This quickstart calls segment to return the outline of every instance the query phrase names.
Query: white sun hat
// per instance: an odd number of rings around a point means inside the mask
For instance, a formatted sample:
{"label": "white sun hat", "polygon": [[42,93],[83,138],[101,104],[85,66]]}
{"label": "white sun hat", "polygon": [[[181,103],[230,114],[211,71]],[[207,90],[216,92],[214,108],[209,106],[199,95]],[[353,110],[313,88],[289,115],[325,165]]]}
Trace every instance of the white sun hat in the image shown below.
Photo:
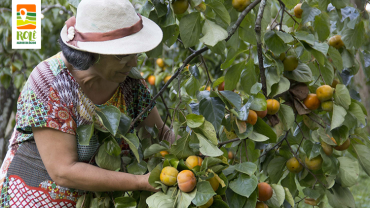
{"label": "white sun hat", "polygon": [[82,0],[77,9],[77,17],[72,17],[67,21],[61,32],[62,41],[70,47],[77,50],[101,54],[112,55],[131,54],[135,54],[149,51],[155,48],[161,41],[163,37],[162,31],[158,25],[151,20],[136,13],[135,9],[129,0]]}

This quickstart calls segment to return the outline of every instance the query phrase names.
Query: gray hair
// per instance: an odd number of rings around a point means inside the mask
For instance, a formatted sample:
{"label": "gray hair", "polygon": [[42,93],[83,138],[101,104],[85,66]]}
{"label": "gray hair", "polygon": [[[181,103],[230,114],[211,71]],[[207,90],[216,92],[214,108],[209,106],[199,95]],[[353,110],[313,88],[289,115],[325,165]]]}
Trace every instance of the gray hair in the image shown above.
{"label": "gray hair", "polygon": [[64,56],[69,63],[75,68],[79,70],[86,70],[91,66],[97,61],[97,57],[96,54],[88,52],[76,50],[68,46],[59,38],[58,41],[59,44]]}

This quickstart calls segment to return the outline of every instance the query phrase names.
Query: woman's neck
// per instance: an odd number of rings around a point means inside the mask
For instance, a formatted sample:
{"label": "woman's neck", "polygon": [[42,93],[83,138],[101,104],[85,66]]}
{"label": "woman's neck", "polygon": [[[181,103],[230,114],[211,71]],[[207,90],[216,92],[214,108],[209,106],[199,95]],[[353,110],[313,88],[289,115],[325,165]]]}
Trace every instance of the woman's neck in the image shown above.
{"label": "woman's neck", "polygon": [[119,85],[119,83],[110,82],[105,80],[95,73],[90,68],[86,70],[80,70],[76,69],[70,64],[68,62],[61,52],[61,56],[68,70],[79,85],[84,93],[89,99],[93,101],[94,104],[102,104],[109,100],[113,95],[115,91]]}

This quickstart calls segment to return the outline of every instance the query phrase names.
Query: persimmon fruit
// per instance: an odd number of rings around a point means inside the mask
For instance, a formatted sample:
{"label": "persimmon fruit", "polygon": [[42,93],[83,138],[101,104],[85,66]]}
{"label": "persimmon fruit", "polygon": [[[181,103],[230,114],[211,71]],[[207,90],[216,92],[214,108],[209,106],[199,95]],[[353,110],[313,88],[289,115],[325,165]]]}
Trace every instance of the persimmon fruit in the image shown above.
{"label": "persimmon fruit", "polygon": [[332,36],[328,41],[328,43],[331,47],[332,46],[337,49],[338,49],[344,46],[344,43],[342,39],[341,40],[341,35],[336,35]]}
{"label": "persimmon fruit", "polygon": [[333,147],[328,144],[324,142],[321,142],[321,145],[325,154],[328,156],[332,155],[333,151]]}
{"label": "persimmon fruit", "polygon": [[164,62],[162,58],[158,58],[156,61],[156,64],[161,68],[165,67],[164,66]]}
{"label": "persimmon fruit", "polygon": [[155,83],[156,77],[154,75],[150,75],[148,78],[148,81],[150,85],[155,85]]}
{"label": "persimmon fruit", "polygon": [[160,151],[160,155],[163,157],[168,154],[170,153],[167,151]]}
{"label": "persimmon fruit", "polygon": [[219,92],[220,91],[224,91],[225,83],[226,82],[222,82],[218,87]]}
{"label": "persimmon fruit", "polygon": [[189,1],[187,0],[177,0],[172,3],[173,10],[175,14],[181,14],[185,13],[188,8],[189,4]]}
{"label": "persimmon fruit", "polygon": [[333,148],[339,151],[343,151],[349,148],[349,147],[351,143],[349,137],[342,145],[336,146]]}
{"label": "persimmon fruit", "polygon": [[200,166],[202,165],[203,159],[201,157],[195,156],[190,156],[186,159],[185,164],[189,169],[193,169],[196,166]]}
{"label": "persimmon fruit", "polygon": [[249,0],[232,0],[232,5],[234,8],[235,9],[239,12],[241,12],[252,2]]}
{"label": "persimmon fruit", "polygon": [[308,169],[311,170],[315,171],[321,169],[322,164],[323,160],[321,156],[318,156],[314,158],[310,160],[310,159],[306,157],[305,159],[305,163]]}
{"label": "persimmon fruit", "polygon": [[265,182],[260,182],[262,183],[258,183],[258,200],[261,201],[266,201],[270,199],[272,197],[273,193],[272,187],[267,183]]}
{"label": "persimmon fruit", "polygon": [[273,99],[268,99],[267,102],[267,114],[272,115],[276,114],[279,110],[280,108],[280,104],[277,100]]}
{"label": "persimmon fruit", "polygon": [[268,206],[262,202],[258,202],[257,201],[256,206],[255,208],[268,208]]}
{"label": "persimmon fruit", "polygon": [[164,184],[168,186],[173,186],[177,181],[177,177],[179,173],[177,169],[173,167],[167,166],[162,169],[160,176],[160,181]]}
{"label": "persimmon fruit", "polygon": [[206,181],[209,181],[214,191],[216,191],[219,187],[220,184],[216,177],[217,176],[215,176],[211,178]]}
{"label": "persimmon fruit", "polygon": [[294,56],[289,56],[285,58],[283,62],[284,66],[284,70],[287,71],[291,71],[295,70],[298,66],[298,58]]}
{"label": "persimmon fruit", "polygon": [[331,112],[333,109],[333,101],[328,100],[330,101],[325,101],[321,103],[321,107],[324,111]]}
{"label": "persimmon fruit", "polygon": [[302,171],[303,167],[295,157],[290,158],[286,163],[286,166],[289,171],[295,173],[300,173],[298,172]]}
{"label": "persimmon fruit", "polygon": [[164,79],[164,83],[167,83],[168,81],[172,76],[166,76]]}
{"label": "persimmon fruit", "polygon": [[252,110],[249,110],[248,118],[247,119],[246,123],[248,123],[254,125],[256,124],[258,117],[256,112]]}
{"label": "persimmon fruit", "polygon": [[323,85],[319,87],[318,87],[316,91],[317,98],[321,101],[319,102],[323,102],[331,99],[333,96],[334,91],[332,87],[328,85]]}
{"label": "persimmon fruit", "polygon": [[320,106],[320,100],[318,99],[316,94],[310,93],[303,101],[304,105],[309,109],[311,110],[315,110],[319,108]]}
{"label": "persimmon fruit", "polygon": [[298,4],[294,7],[294,13],[295,17],[300,18],[298,19],[302,18],[303,9],[302,11],[301,6],[303,4],[300,3]]}
{"label": "persimmon fruit", "polygon": [[199,206],[199,208],[206,208],[210,207],[213,203],[214,200],[212,196],[207,203],[203,205]]}
{"label": "persimmon fruit", "polygon": [[190,192],[195,188],[196,184],[196,180],[195,176],[193,172],[189,170],[182,170],[177,176],[177,180],[179,189],[184,192]]}
{"label": "persimmon fruit", "polygon": [[256,112],[258,117],[263,118],[267,115],[267,109],[263,111],[254,111]]}
{"label": "persimmon fruit", "polygon": [[228,154],[228,159],[233,159],[234,157],[234,155],[232,151],[229,151]]}

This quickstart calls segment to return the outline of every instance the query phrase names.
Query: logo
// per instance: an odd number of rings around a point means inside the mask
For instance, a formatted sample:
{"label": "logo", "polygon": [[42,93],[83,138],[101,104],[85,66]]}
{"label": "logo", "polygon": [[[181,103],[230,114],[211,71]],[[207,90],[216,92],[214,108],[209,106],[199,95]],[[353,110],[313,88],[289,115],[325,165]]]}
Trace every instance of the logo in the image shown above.
{"label": "logo", "polygon": [[13,37],[12,42],[12,49],[41,49],[41,0],[13,0],[12,3],[12,37]]}
{"label": "logo", "polygon": [[36,29],[36,5],[34,4],[18,4],[17,7],[17,29],[23,30],[28,29],[32,29],[32,30]]}

